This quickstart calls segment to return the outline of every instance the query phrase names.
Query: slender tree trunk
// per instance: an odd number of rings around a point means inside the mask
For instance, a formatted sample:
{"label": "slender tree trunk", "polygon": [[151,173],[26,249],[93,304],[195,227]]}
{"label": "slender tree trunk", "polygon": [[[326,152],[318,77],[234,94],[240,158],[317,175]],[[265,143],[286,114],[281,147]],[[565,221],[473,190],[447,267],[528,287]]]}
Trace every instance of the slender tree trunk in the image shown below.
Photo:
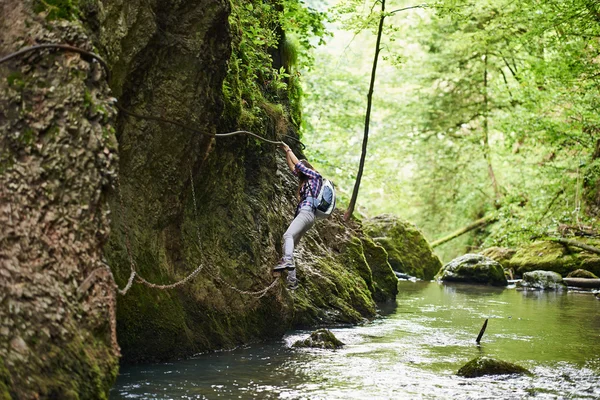
{"label": "slender tree trunk", "polygon": [[362,147],[362,151],[357,176],[352,195],[348,208],[344,216],[344,220],[348,221],[353,214],[357,199],[365,162],[366,157],[369,131],[370,118],[372,103],[372,99],[374,88],[378,58],[380,51],[380,46],[385,16],[385,0],[381,0],[381,14],[378,29],[375,52],[371,76],[369,91],[367,97],[367,107],[365,121],[365,127]]}
{"label": "slender tree trunk", "polygon": [[488,55],[486,54],[484,58],[484,88],[483,92],[484,100],[484,119],[483,123],[484,143],[484,155],[488,168],[488,173],[490,177],[494,191],[496,200],[499,201],[502,196],[496,179],[491,160],[491,150],[489,144],[489,110],[488,87]]}

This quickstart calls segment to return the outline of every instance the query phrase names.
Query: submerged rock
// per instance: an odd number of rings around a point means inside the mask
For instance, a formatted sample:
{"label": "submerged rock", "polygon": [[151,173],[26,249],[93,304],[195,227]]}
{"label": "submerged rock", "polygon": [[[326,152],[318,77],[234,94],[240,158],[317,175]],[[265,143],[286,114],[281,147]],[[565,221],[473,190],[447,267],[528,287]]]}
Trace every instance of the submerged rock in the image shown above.
{"label": "submerged rock", "polygon": [[591,272],[583,269],[577,269],[577,270],[570,272],[567,276],[567,278],[575,278],[594,279],[598,279],[598,276],[597,276]]}
{"label": "submerged rock", "polygon": [[527,272],[523,274],[523,279],[518,285],[525,288],[539,289],[546,290],[554,290],[561,289],[566,286],[562,278],[558,273],[550,271],[541,271],[537,271]]}
{"label": "submerged rock", "polygon": [[463,282],[468,283],[487,284],[497,286],[506,286],[508,283],[501,265],[490,258],[477,254],[466,254],[451,261],[442,268],[436,276],[437,280],[452,282]]}
{"label": "submerged rock", "polygon": [[478,357],[470,361],[458,370],[457,375],[470,378],[488,375],[524,374],[531,374],[528,370],[518,365],[504,361],[494,359],[483,356],[482,357]]}
{"label": "submerged rock", "polygon": [[389,214],[385,214],[372,218],[364,223],[364,229],[366,233],[372,237],[374,242],[382,246],[387,251],[389,263],[394,271],[404,273],[425,280],[431,280],[439,270],[442,264],[438,257],[434,254],[429,244],[422,233],[412,224]]}
{"label": "submerged rock", "polygon": [[296,341],[293,345],[293,347],[301,348],[308,347],[312,348],[333,349],[337,349],[342,347],[345,344],[338,339],[337,339],[333,333],[327,329],[319,329],[311,333],[311,334],[307,339],[301,340]]}

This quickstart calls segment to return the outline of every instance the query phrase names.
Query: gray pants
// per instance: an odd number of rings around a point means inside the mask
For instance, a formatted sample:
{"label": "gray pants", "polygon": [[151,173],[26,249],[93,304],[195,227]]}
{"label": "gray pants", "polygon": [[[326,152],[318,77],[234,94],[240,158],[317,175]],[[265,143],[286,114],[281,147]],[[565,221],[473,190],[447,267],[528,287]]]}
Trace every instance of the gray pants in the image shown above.
{"label": "gray pants", "polygon": [[[284,262],[289,262],[294,266],[293,256],[294,248],[299,242],[303,235],[314,225],[315,217],[312,207],[303,207],[287,229],[283,236],[284,243],[283,244]],[[296,282],[296,269],[288,270],[288,274],[287,278],[288,282],[292,283]]]}

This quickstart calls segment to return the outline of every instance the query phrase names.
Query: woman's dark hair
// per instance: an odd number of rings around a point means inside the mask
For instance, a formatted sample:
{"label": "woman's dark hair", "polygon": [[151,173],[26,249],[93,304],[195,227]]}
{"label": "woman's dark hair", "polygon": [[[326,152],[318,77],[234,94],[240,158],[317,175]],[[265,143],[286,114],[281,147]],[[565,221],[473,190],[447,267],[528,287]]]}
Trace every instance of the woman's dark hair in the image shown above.
{"label": "woman's dark hair", "polygon": [[[297,192],[297,198],[300,199],[300,193],[302,188],[309,178],[304,174],[300,171],[298,171],[298,175],[299,181]],[[298,161],[303,164],[306,167],[316,171],[314,167],[313,167],[307,160],[303,159]]]}

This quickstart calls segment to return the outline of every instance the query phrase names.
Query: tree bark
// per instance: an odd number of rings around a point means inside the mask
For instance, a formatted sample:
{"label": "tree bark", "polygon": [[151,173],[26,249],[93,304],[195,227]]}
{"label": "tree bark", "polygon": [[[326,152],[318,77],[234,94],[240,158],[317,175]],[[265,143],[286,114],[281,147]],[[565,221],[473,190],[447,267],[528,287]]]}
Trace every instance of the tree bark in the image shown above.
{"label": "tree bark", "polygon": [[470,231],[482,226],[485,226],[496,221],[497,217],[494,215],[488,215],[446,236],[431,243],[431,247],[433,248],[456,238]]}
{"label": "tree bark", "polygon": [[371,76],[369,91],[367,95],[367,107],[365,119],[365,126],[362,147],[362,151],[357,176],[348,209],[344,215],[344,218],[347,222],[352,216],[356,203],[363,173],[367,150],[369,131],[370,118],[372,105],[372,99],[374,88],[378,58],[380,51],[380,46],[385,16],[385,0],[381,0],[381,14],[379,22],[376,44],[375,52]]}

